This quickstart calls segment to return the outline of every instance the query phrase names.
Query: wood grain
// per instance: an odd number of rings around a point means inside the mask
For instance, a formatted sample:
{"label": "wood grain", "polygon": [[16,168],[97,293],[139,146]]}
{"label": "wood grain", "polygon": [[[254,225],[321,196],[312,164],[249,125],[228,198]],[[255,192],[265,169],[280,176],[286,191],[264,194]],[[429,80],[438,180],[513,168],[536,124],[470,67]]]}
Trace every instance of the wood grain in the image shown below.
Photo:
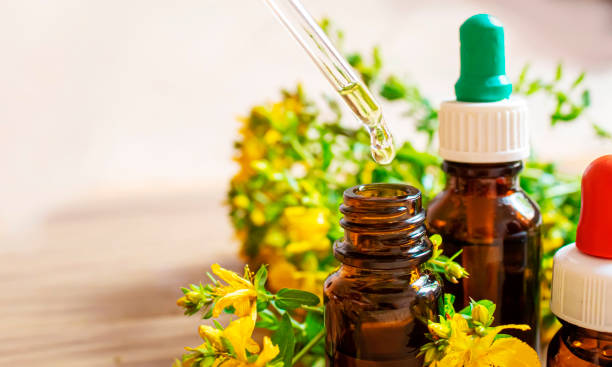
{"label": "wood grain", "polygon": [[231,268],[241,268],[240,261],[236,255],[238,248],[233,240],[225,209],[222,205],[223,191],[218,190],[212,193],[191,193],[79,203],[51,215],[43,227],[26,236],[0,239],[0,366],[42,365],[47,366],[132,366],[170,366],[174,357],[182,355],[183,347],[199,344],[196,327],[202,320],[185,317],[174,302],[180,295],[179,286],[200,281],[212,262],[219,262]]}

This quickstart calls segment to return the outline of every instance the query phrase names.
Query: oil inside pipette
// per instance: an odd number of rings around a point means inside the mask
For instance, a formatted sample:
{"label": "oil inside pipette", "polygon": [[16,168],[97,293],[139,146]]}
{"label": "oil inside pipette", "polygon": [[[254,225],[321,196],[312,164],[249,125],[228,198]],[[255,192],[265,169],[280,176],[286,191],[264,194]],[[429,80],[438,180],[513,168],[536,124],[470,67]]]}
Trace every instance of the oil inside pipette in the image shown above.
{"label": "oil inside pipette", "polygon": [[360,83],[352,83],[338,91],[348,105],[358,118],[366,127],[370,135],[370,146],[373,159],[380,164],[389,164],[393,159],[395,155],[395,149],[392,136],[382,115],[381,108],[375,101],[367,88]]}

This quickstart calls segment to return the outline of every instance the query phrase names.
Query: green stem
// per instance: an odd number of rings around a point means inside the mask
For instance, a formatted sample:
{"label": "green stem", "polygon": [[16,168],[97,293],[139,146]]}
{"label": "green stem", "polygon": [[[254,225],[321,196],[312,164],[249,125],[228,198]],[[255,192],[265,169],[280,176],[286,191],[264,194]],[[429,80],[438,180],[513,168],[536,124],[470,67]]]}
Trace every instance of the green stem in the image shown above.
{"label": "green stem", "polygon": [[428,263],[435,264],[433,265],[438,265],[444,267],[446,264],[447,263],[439,260],[434,259],[430,259],[429,261],[428,259]]}
{"label": "green stem", "polygon": [[307,344],[293,357],[292,362],[292,366],[293,366],[307,353],[325,336],[325,329],[323,329]]}
{"label": "green stem", "polygon": [[311,306],[307,306],[303,305],[304,306],[299,307],[307,311],[311,311],[316,312],[322,314],[324,313],[324,311],[322,307]]}

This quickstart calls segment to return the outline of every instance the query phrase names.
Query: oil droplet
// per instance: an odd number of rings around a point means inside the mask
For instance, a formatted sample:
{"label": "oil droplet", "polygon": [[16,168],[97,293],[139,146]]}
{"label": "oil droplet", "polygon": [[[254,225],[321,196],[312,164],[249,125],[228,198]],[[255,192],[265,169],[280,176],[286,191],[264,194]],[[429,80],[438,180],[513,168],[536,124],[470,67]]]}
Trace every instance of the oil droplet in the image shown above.
{"label": "oil droplet", "polygon": [[395,149],[392,136],[388,129],[380,108],[368,89],[360,83],[353,83],[340,90],[340,94],[358,119],[364,124],[370,135],[370,144],[372,157],[378,164],[390,164],[395,155]]}
{"label": "oil droplet", "polygon": [[395,156],[395,148],[393,138],[386,126],[386,124],[382,118],[377,125],[368,129],[369,131],[371,140],[370,145],[372,157],[377,163],[385,165],[391,163]]}

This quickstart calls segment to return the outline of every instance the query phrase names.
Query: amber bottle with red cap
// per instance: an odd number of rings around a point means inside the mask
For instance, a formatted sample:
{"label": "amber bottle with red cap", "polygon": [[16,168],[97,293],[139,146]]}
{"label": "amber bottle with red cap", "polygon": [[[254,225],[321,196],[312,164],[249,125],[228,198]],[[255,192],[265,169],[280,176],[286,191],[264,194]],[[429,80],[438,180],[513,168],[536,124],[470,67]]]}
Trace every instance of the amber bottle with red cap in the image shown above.
{"label": "amber bottle with red cap", "polygon": [[554,256],[551,308],[552,312],[558,317],[563,326],[553,338],[549,347],[547,359],[548,367],[579,367],[612,366],[612,155],[607,155],[597,159],[588,166],[582,180],[582,203],[576,243],[561,248]]}

